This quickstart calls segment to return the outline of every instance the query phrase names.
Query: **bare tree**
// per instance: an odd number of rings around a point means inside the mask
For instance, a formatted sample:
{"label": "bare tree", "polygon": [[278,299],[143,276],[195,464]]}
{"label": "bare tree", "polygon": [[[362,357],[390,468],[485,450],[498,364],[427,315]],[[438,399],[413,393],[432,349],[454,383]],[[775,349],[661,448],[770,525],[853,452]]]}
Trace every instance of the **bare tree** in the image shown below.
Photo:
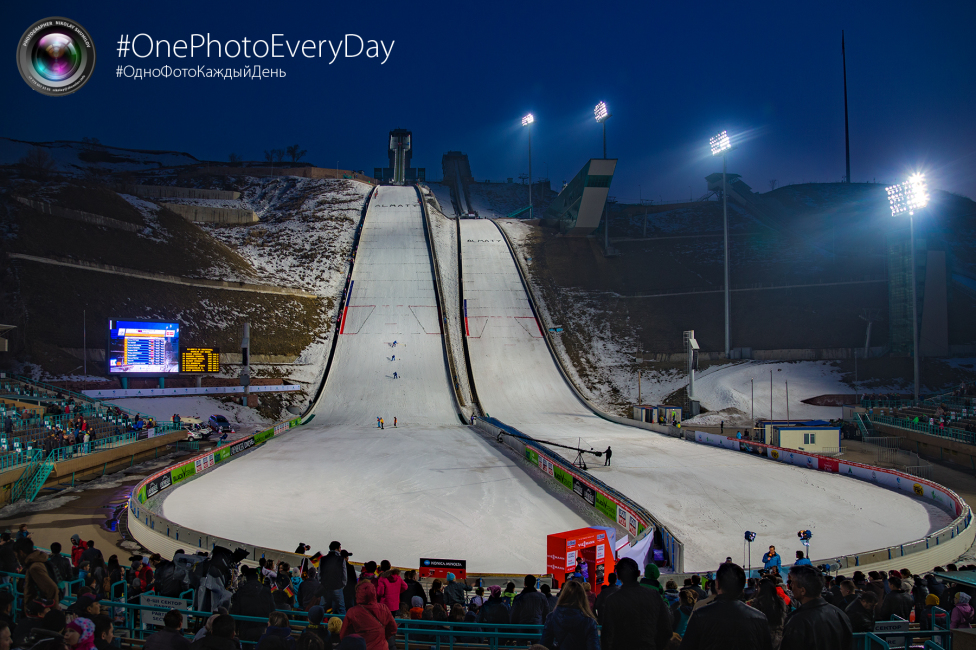
{"label": "bare tree", "polygon": [[300,148],[299,144],[295,144],[287,147],[287,154],[291,159],[292,163],[297,163],[308,152],[305,150]]}
{"label": "bare tree", "polygon": [[265,160],[271,165],[271,175],[274,176],[274,159],[276,150],[272,149],[273,150],[264,150],[264,156]]}
{"label": "bare tree", "polygon": [[231,153],[228,157],[229,162],[233,164],[236,163],[240,163],[243,161],[242,160],[241,156],[235,153]]}
{"label": "bare tree", "polygon": [[769,182],[771,190],[771,191],[776,189],[775,188],[777,184],[778,181],[775,179],[771,179]]}
{"label": "bare tree", "polygon": [[27,177],[39,180],[45,180],[55,171],[56,165],[54,158],[47,150],[39,147],[33,147],[25,156],[19,159],[19,165],[23,174]]}
{"label": "bare tree", "polygon": [[275,161],[281,163],[286,153],[284,149],[272,149],[271,152],[273,154]]}

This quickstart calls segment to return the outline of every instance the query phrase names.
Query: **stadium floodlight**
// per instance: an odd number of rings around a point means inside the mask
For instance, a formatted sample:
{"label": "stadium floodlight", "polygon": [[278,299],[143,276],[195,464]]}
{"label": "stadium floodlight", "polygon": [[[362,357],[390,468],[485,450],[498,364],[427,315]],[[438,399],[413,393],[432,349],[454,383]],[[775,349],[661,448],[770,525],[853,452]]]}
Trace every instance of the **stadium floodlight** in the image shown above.
{"label": "stadium floodlight", "polygon": [[906,182],[886,187],[893,217],[908,213],[910,221],[911,278],[912,293],[913,359],[914,398],[918,402],[919,396],[920,368],[919,364],[916,280],[915,269],[914,214],[916,210],[926,207],[929,201],[929,196],[923,174],[915,173]]}
{"label": "stadium floodlight", "polygon": [[529,175],[528,179],[529,183],[529,219],[533,219],[532,198],[532,179],[531,156],[531,126],[534,122],[534,116],[530,113],[522,118],[522,127],[528,127],[528,139]]}
{"label": "stadium floodlight", "polygon": [[594,107],[594,115],[597,122],[603,125],[603,158],[606,159],[606,120],[612,116],[605,102],[601,101]]}
{"label": "stadium floodlight", "polygon": [[711,150],[713,155],[717,155],[731,149],[730,139],[726,131],[723,131],[716,135],[710,139]]}
{"label": "stadium floodlight", "polygon": [[917,173],[909,178],[906,182],[886,187],[893,217],[906,213],[913,215],[916,209],[925,208],[929,201],[924,175]]}
{"label": "stadium floodlight", "polygon": [[732,149],[731,142],[727,132],[725,130],[710,138],[711,155],[723,155],[723,220],[724,242],[725,318],[725,351],[728,359],[731,355],[730,336],[730,296],[729,273],[729,253],[726,180],[727,174],[727,152]]}

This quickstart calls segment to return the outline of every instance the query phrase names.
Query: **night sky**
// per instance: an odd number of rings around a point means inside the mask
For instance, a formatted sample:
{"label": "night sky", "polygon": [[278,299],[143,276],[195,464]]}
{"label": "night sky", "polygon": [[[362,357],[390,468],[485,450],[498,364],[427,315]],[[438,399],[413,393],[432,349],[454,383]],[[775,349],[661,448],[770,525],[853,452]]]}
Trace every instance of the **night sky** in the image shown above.
{"label": "night sky", "polygon": [[[428,179],[439,180],[441,155],[450,149],[467,152],[475,179],[503,180],[527,171],[527,139],[519,118],[533,112],[533,176],[551,178],[555,187],[572,178],[587,158],[602,156],[601,128],[593,119],[593,105],[605,99],[613,115],[607,123],[608,156],[621,159],[610,193],[621,201],[685,199],[705,193],[704,175],[722,168],[709,154],[708,137],[727,128],[736,145],[728,165],[756,190],[767,191],[771,182],[840,181],[845,173],[840,30],[846,30],[853,181],[898,182],[915,169],[926,172],[932,186],[976,198],[976,45],[971,32],[976,20],[976,3],[966,0],[929,3],[891,2],[742,3],[248,2],[204,3],[4,2],[0,8],[0,38],[9,45],[5,64],[0,65],[0,136],[39,141],[93,137],[116,147],[186,151],[202,159],[225,160],[230,152],[261,160],[265,149],[299,143],[317,165],[367,170],[386,163],[386,133],[397,126],[414,131],[414,165],[428,167]],[[209,32],[212,39],[287,40],[340,40],[347,33],[394,44],[388,60],[344,57],[258,59],[174,58],[121,59],[116,51],[119,36],[142,33],[171,41]],[[77,93],[55,99],[36,93],[21,80],[13,56],[18,37],[36,19],[60,15],[78,21],[92,33],[99,54],[93,79]],[[117,65],[239,67],[256,63],[286,70],[285,79],[117,79]]]}

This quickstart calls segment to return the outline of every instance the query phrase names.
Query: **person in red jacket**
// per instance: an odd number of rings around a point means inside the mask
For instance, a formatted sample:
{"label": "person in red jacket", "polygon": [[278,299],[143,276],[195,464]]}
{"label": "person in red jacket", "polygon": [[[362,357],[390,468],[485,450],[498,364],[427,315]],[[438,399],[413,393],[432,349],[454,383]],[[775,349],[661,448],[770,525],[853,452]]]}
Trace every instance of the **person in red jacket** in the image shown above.
{"label": "person in red jacket", "polygon": [[71,552],[71,557],[72,565],[76,568],[78,567],[82,554],[87,548],[87,547],[78,534],[73,534],[71,538],[72,545]]}
{"label": "person in red jacket", "polygon": [[387,575],[378,579],[377,594],[378,603],[385,604],[394,616],[398,613],[400,605],[400,596],[402,592],[406,591],[408,587],[405,581],[401,578],[399,569],[393,567]]}
{"label": "person in red jacket", "polygon": [[140,587],[143,592],[148,590],[150,585],[153,581],[153,572],[149,565],[145,561],[143,555],[133,555],[129,559],[132,563],[131,567],[134,577],[138,577],[140,581]]}
{"label": "person in red jacket", "polygon": [[387,607],[376,602],[376,589],[370,580],[363,580],[356,587],[356,605],[348,610],[340,631],[340,640],[352,635],[358,635],[365,639],[367,650],[389,650],[388,638],[395,635],[397,631],[397,625]]}

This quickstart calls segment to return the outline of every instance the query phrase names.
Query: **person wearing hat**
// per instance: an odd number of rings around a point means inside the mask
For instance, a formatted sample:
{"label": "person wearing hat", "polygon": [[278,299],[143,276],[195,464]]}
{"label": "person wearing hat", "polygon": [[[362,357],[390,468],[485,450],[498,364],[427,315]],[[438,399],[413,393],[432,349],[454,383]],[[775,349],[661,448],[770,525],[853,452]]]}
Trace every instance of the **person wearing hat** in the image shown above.
{"label": "person wearing hat", "polygon": [[153,580],[153,571],[145,561],[145,558],[141,555],[132,555],[129,559],[134,577],[139,579],[141,592],[148,591]]}
{"label": "person wearing hat", "polygon": [[25,616],[20,618],[12,634],[14,647],[22,647],[25,641],[33,629],[43,627],[43,617],[56,606],[54,602],[42,599],[36,599],[26,603],[25,608]]}
{"label": "person wearing hat", "polygon": [[65,645],[71,650],[92,650],[94,647],[94,634],[95,626],[93,622],[86,618],[77,618],[67,624],[67,629],[64,636]]}
{"label": "person wearing hat", "polygon": [[333,640],[338,640],[342,625],[342,619],[336,616],[334,616],[329,619],[328,624],[328,629],[330,636]]}
{"label": "person wearing hat", "polygon": [[950,629],[968,628],[972,627],[974,616],[974,611],[973,607],[970,603],[971,599],[970,595],[964,592],[957,592],[955,596],[955,607],[951,610],[950,623]]}
{"label": "person wearing hat", "polygon": [[466,593],[474,589],[468,584],[466,578],[463,583],[456,581],[456,577],[454,573],[448,572],[446,575],[447,584],[444,590],[445,598],[445,608],[449,610],[454,604],[458,604],[465,605]]}
{"label": "person wearing hat", "polygon": [[491,585],[489,588],[489,596],[480,609],[478,615],[477,622],[481,623],[496,624],[507,624],[511,622],[511,617],[509,605],[502,597],[502,588],[498,585]]}
{"label": "person wearing hat", "polygon": [[332,646],[331,635],[328,626],[322,624],[325,616],[325,611],[323,607],[316,605],[308,609],[308,624],[300,636],[297,644],[299,649],[310,649],[318,645],[307,637],[311,636],[321,642],[325,649],[330,650]]}
{"label": "person wearing hat", "polygon": [[409,610],[410,618],[412,620],[421,620],[424,609],[424,600],[419,596],[413,596],[411,599],[411,606]]}
{"label": "person wearing hat", "polygon": [[78,597],[77,601],[68,608],[68,611],[80,617],[91,619],[101,614],[101,606],[99,602],[100,598],[95,593],[88,593]]}
{"label": "person wearing hat", "polygon": [[[925,604],[923,612],[923,620],[921,621],[922,629],[932,629],[933,619],[933,614],[932,609],[940,606],[940,598],[935,594],[929,593],[925,599]],[[938,614],[935,622],[941,627],[945,627],[945,614]]]}

